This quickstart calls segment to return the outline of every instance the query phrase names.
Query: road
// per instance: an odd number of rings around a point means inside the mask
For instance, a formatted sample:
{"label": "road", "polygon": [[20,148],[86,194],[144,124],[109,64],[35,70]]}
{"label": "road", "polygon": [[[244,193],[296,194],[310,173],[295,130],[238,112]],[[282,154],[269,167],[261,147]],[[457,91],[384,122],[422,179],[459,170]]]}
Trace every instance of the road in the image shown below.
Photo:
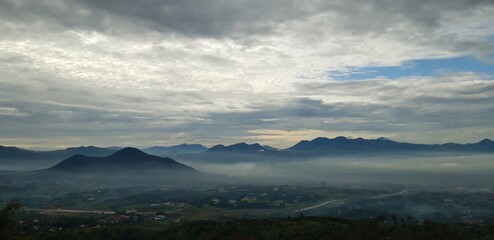
{"label": "road", "polygon": [[114,211],[98,210],[88,210],[68,209],[36,209],[26,208],[22,210],[31,211],[35,211],[41,213],[51,214],[62,213],[83,213],[102,214],[110,214],[108,215],[115,214],[115,212]]}
{"label": "road", "polygon": [[[25,208],[22,210],[29,211],[33,211],[46,214],[68,214],[85,213],[96,214],[111,215],[116,213],[115,211],[101,210],[90,210],[70,209],[45,209],[29,208]],[[164,213],[170,214],[168,213],[176,213],[183,210],[184,209],[180,208],[179,209],[168,211]],[[152,212],[150,212],[134,212],[137,214],[148,214]]]}
{"label": "road", "polygon": [[304,208],[293,211],[296,212],[302,212],[317,208],[321,207],[328,204],[334,203],[338,203],[346,201],[348,199],[338,199],[336,200],[332,200],[324,202],[319,204]]}
{"label": "road", "polygon": [[[31,209],[27,208],[23,210],[32,211],[36,211],[42,213],[50,214],[63,213],[82,213],[103,214],[115,214],[115,211],[92,210],[87,210],[65,209]],[[302,212],[318,208],[330,204],[338,203],[342,203],[350,199],[334,199],[332,200],[326,201],[315,205],[296,210],[293,212]],[[400,191],[400,192],[388,194],[384,194],[376,196],[367,197],[367,199],[381,199],[404,194],[409,191],[405,189]],[[183,209],[172,210],[166,213],[172,213],[177,212]]]}
{"label": "road", "polygon": [[[336,200],[331,200],[318,204],[304,208],[293,211],[296,212],[302,212],[318,208],[328,204],[338,203],[342,203],[348,200],[349,199],[334,199]],[[388,194],[383,194],[381,195],[368,197],[367,199],[379,199],[386,198],[394,196],[396,196],[404,194],[408,192],[408,190],[401,190],[400,192]]]}
{"label": "road", "polygon": [[386,198],[394,196],[398,196],[408,192],[408,190],[404,189],[406,190],[401,190],[400,192],[388,194],[384,194],[372,197],[369,197],[369,199],[379,199]]}

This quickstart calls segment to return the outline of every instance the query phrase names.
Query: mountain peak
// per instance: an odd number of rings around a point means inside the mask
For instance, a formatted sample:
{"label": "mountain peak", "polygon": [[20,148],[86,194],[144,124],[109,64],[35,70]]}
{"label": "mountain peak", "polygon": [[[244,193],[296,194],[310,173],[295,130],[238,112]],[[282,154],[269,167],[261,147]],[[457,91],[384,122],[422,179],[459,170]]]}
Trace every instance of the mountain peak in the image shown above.
{"label": "mountain peak", "polygon": [[138,158],[151,156],[136,148],[130,147],[126,147],[116,152],[109,156],[111,158]]}
{"label": "mountain peak", "polygon": [[66,150],[72,150],[87,149],[100,149],[97,147],[93,146],[89,145],[91,146],[85,146],[71,147],[67,147]]}
{"label": "mountain peak", "polygon": [[[323,137],[318,137],[312,140],[313,141],[325,141],[329,140],[329,138]],[[301,140],[304,141],[308,141],[306,140]]]}
{"label": "mountain peak", "polygon": [[241,143],[237,143],[230,146],[247,146],[248,144],[244,142],[239,142]]}
{"label": "mountain peak", "polygon": [[487,138],[484,139],[479,142],[480,143],[492,143],[493,141]]}
{"label": "mountain peak", "polygon": [[263,151],[265,150],[260,144],[256,143],[252,144],[248,144],[244,142],[240,142],[242,143],[237,143],[232,145],[226,146],[220,144],[220,145],[213,146],[212,148],[208,149],[208,152],[218,152],[222,151],[227,152],[242,152],[247,153]]}
{"label": "mountain peak", "polygon": [[344,136],[338,136],[333,139],[335,140],[348,140],[348,138]]}
{"label": "mountain peak", "polygon": [[320,143],[325,143],[333,141],[343,141],[350,140],[349,138],[342,136],[338,136],[336,137],[331,139],[326,137],[318,137],[312,140],[311,142]]}

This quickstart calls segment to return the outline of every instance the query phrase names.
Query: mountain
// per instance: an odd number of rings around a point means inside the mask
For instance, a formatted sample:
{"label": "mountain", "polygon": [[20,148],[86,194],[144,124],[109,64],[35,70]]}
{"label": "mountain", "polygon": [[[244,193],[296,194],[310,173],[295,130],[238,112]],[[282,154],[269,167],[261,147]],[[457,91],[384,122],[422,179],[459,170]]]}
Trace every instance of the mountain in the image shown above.
{"label": "mountain", "polygon": [[117,151],[123,149],[123,147],[115,146],[109,146],[111,147],[106,147],[106,149],[111,149],[109,150]]}
{"label": "mountain", "polygon": [[395,141],[385,138],[370,139],[341,137],[331,138],[319,137],[312,140],[302,140],[293,146],[286,149],[278,149],[267,146],[262,146],[258,144],[253,144],[239,143],[227,146],[221,144],[212,147],[202,154],[188,155],[177,155],[178,158],[190,161],[213,162],[229,163],[246,162],[281,161],[285,161],[291,159],[306,159],[314,157],[348,155],[364,155],[395,154],[429,154],[444,153],[448,154],[465,153],[494,153],[494,142],[486,138],[478,143],[466,144],[449,143],[443,144],[420,144],[400,142]]}
{"label": "mountain", "polygon": [[483,139],[482,141],[472,144],[470,144],[460,145],[459,148],[465,151],[484,152],[494,152],[494,141],[493,141],[489,139]]}
{"label": "mountain", "polygon": [[169,158],[165,158],[147,154],[135,148],[124,148],[106,157],[90,157],[79,154],[75,155],[64,160],[51,168],[51,170],[78,172],[87,172],[92,171],[96,172],[119,171],[133,171],[146,169],[153,170],[176,170],[194,172],[197,170],[183,164],[179,163],[174,160]]}
{"label": "mountain", "polygon": [[316,138],[310,141],[305,140],[301,141],[295,145],[287,149],[287,151],[308,152],[309,151],[314,152],[326,152],[331,151],[335,152],[350,151],[379,151],[402,150],[427,150],[427,145],[405,143],[401,143],[390,140],[384,138],[374,139],[365,139],[361,138],[351,139],[344,137],[340,136],[332,139],[321,137]]}
{"label": "mountain", "polygon": [[[258,144],[239,143],[227,146],[219,144],[208,149],[200,144],[184,144],[167,147],[156,146],[142,150],[150,155],[171,156],[177,159],[195,161],[230,162],[277,160],[283,160],[289,158],[300,159],[312,157],[345,154],[382,154],[449,153],[494,153],[494,141],[485,139],[476,143],[460,144],[456,143],[434,144],[420,144],[399,142],[384,138],[371,139],[339,137],[333,138],[318,137],[312,140],[303,140],[288,149],[278,149]],[[77,158],[106,157],[123,150],[115,147],[109,148],[102,148],[91,146],[70,148],[52,151],[35,151],[12,147],[6,147],[0,146],[0,166],[5,170],[43,169],[71,156],[82,155]]]}
{"label": "mountain", "polygon": [[110,149],[91,146],[72,147],[61,150],[43,151],[38,151],[28,150],[20,148],[14,147],[8,147],[0,146],[0,160],[34,160],[41,159],[45,160],[52,159],[60,160],[69,157],[73,155],[80,154],[88,156],[96,156],[101,157],[110,155],[116,151]]}
{"label": "mountain", "polygon": [[273,147],[268,145],[264,145],[262,146],[265,150],[274,151],[278,151],[281,149]]}
{"label": "mountain", "polygon": [[8,147],[0,146],[0,170],[29,170],[44,169],[53,165],[73,155],[80,154],[87,156],[101,157],[113,154],[116,151],[110,149],[91,146],[72,147],[60,150],[44,151],[36,151],[23,149],[15,147]]}
{"label": "mountain", "polygon": [[209,153],[257,153],[267,151],[264,147],[257,143],[253,144],[247,144],[243,142],[242,143],[238,143],[233,145],[225,146],[220,144],[214,146],[210,148],[205,152]]}
{"label": "mountain", "polygon": [[428,151],[441,152],[448,151],[471,152],[494,152],[494,142],[488,139],[485,139],[477,143],[471,144],[458,144],[454,143],[438,144],[418,144],[398,142],[390,140],[385,138],[371,139],[356,138],[352,139],[340,136],[332,139],[321,137],[316,138],[310,141],[304,140],[283,151],[294,152],[329,153],[355,153],[378,152],[419,152]]}
{"label": "mountain", "polygon": [[15,147],[12,147],[0,146],[0,160],[4,160],[9,159],[7,160],[16,159],[42,159],[43,155],[39,152]]}
{"label": "mountain", "polygon": [[106,148],[101,148],[93,146],[81,146],[79,147],[70,147],[62,150],[58,150],[43,152],[41,153],[54,158],[63,159],[69,157],[73,155],[79,154],[87,156],[101,157],[108,156],[114,153],[115,153],[116,150],[114,150]]}
{"label": "mountain", "polygon": [[199,144],[187,144],[183,144],[170,146],[156,146],[143,149],[141,150],[144,152],[153,155],[163,156],[172,153],[199,153],[204,152],[208,149],[204,146]]}

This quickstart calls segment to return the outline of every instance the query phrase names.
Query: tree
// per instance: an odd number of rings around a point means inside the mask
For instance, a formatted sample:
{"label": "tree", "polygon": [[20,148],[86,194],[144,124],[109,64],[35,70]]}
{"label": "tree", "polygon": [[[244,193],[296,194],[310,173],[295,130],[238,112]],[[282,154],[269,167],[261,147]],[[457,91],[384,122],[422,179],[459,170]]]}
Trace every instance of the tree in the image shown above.
{"label": "tree", "polygon": [[394,213],[391,217],[394,225],[397,225],[398,223],[398,218]]}
{"label": "tree", "polygon": [[10,203],[3,207],[0,211],[0,239],[4,240],[19,239],[21,234],[18,224],[16,214],[19,209],[20,209],[20,205],[17,203]]}

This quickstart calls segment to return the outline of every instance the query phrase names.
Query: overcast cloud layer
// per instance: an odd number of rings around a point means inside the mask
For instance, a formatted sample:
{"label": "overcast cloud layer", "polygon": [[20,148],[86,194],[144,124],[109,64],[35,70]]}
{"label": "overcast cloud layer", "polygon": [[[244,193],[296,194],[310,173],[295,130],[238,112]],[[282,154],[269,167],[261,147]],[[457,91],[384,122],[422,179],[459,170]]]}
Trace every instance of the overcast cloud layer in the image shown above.
{"label": "overcast cloud layer", "polygon": [[337,81],[330,73],[349,74],[362,68],[400,65],[409,60],[450,58],[467,56],[489,64],[494,64],[494,3],[490,1],[453,0],[435,1],[348,1],[172,0],[118,1],[80,0],[0,0],[0,144],[34,148],[55,148],[74,145],[129,146],[169,145],[185,142],[209,145],[245,141],[286,147],[299,140],[322,136],[387,137],[402,141],[430,143],[454,142],[472,142],[494,137],[494,76],[476,72],[458,72],[452,67],[430,76],[409,76],[396,79],[381,78]]}

